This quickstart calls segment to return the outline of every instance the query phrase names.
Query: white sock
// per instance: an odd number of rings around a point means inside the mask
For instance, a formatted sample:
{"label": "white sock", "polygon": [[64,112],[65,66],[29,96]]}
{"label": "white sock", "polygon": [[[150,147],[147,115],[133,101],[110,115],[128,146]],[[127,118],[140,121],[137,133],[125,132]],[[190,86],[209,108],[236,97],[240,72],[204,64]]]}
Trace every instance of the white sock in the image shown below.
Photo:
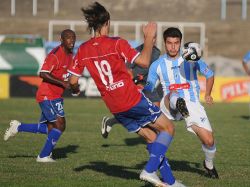
{"label": "white sock", "polygon": [[208,148],[207,146],[203,145],[202,146],[202,150],[204,151],[205,155],[205,163],[207,168],[209,169],[213,169],[213,160],[215,156],[216,150],[216,148],[215,143],[212,147]]}
{"label": "white sock", "polygon": [[176,92],[172,92],[170,95],[170,108],[175,110],[176,108],[176,104],[178,97],[179,99],[179,94]]}

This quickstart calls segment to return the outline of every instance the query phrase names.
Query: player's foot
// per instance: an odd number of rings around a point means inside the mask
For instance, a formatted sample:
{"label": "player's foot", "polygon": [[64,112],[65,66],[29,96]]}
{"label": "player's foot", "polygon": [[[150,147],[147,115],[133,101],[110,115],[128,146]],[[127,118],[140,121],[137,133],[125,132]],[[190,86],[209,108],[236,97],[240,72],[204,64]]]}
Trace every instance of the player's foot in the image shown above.
{"label": "player's foot", "polygon": [[187,108],[185,100],[182,98],[178,98],[176,103],[176,107],[177,109],[185,119],[186,118],[189,116],[189,112]]}
{"label": "player's foot", "polygon": [[57,162],[53,159],[52,158],[52,154],[50,154],[50,155],[46,157],[42,157],[42,159],[38,154],[36,161],[39,162],[45,163],[50,162]]}
{"label": "player's foot", "polygon": [[204,159],[203,165],[206,171],[209,178],[215,179],[219,179],[219,177],[215,167],[214,168],[214,165],[212,169],[207,168],[206,165],[205,161]]}
{"label": "player's foot", "polygon": [[10,125],[10,126],[5,132],[4,136],[4,140],[6,141],[11,137],[15,136],[18,132],[18,128],[21,124],[19,121],[15,120],[11,120]]}
{"label": "player's foot", "polygon": [[174,184],[170,185],[167,186],[171,187],[187,187],[185,185],[180,182],[176,180]]}
{"label": "player's foot", "polygon": [[140,175],[140,179],[144,181],[146,181],[156,186],[157,187],[167,187],[168,185],[163,183],[159,178],[156,173],[157,172],[149,173],[145,170],[143,170]]}
{"label": "player's foot", "polygon": [[107,122],[110,118],[106,116],[104,116],[102,120],[101,133],[102,137],[106,139],[108,137],[110,130],[111,132],[112,127],[107,124]]}

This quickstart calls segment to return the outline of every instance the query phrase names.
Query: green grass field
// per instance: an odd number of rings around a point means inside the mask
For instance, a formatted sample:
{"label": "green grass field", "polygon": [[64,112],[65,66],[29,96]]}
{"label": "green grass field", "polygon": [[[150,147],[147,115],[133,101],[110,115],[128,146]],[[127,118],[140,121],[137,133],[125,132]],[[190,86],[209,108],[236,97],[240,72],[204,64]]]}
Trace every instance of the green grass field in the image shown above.
{"label": "green grass field", "polygon": [[[1,137],[0,146],[0,186],[53,186],[57,187],[68,186],[97,187],[148,187],[152,186],[139,180],[139,174],[146,162],[148,156],[145,146],[144,141],[135,134],[130,134],[123,128],[119,125],[113,128],[108,139],[103,139],[100,134],[100,123],[103,115],[110,115],[103,102],[99,99],[65,99],[65,108],[67,123],[67,127],[65,132],[58,143],[53,153],[56,163],[36,163],[35,159],[39,153],[41,148],[45,142],[46,136],[38,134],[21,133],[7,142],[4,142],[2,138],[5,130],[9,125],[10,119],[17,119],[23,122],[37,122],[40,115],[40,110],[34,99],[16,99],[0,100],[0,133]],[[207,112],[214,129],[217,146],[217,153],[215,162],[220,178],[219,180],[213,180],[204,176],[204,171],[202,165],[204,157],[199,141],[194,135],[186,131],[183,122],[176,123],[176,134],[173,142],[167,154],[173,171],[177,179],[181,181],[188,186],[202,187],[205,186],[216,186],[220,187],[225,186],[237,187],[250,186],[250,125],[248,104],[215,104],[211,107],[207,107]]]}

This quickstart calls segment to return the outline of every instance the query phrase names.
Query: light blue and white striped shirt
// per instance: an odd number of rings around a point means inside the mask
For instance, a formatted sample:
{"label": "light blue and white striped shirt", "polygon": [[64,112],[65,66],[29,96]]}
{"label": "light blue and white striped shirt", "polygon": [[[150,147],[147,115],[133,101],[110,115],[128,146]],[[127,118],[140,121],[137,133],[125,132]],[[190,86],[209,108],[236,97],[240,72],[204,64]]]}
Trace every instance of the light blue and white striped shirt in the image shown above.
{"label": "light blue and white striped shirt", "polygon": [[179,86],[188,85],[188,87],[184,88],[177,89],[178,93],[179,93],[180,97],[187,99],[193,102],[199,101],[200,87],[198,82],[197,73],[199,72],[203,75],[208,79],[214,75],[213,71],[209,69],[206,63],[201,59],[195,63],[191,63],[184,60],[181,56],[175,59],[171,59],[166,53],[157,60],[151,64],[149,71],[146,88],[144,89],[153,91],[156,86],[159,80],[162,86],[164,96],[170,92],[170,88],[174,86]]}

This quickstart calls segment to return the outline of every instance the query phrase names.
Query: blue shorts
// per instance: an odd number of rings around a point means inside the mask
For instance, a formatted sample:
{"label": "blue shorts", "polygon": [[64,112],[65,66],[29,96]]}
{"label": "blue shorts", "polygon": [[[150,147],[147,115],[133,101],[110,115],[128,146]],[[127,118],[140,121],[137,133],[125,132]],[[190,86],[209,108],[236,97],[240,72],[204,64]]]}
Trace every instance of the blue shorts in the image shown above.
{"label": "blue shorts", "polygon": [[44,100],[44,101],[39,103],[40,107],[42,111],[40,121],[40,123],[51,122],[55,122],[57,118],[57,116],[64,117],[65,113],[64,112],[63,103],[64,105],[62,97],[57,99],[51,100]]}
{"label": "blue shorts", "polygon": [[150,123],[154,123],[156,120],[161,114],[161,113],[160,109],[156,106],[144,96],[142,95],[140,102],[129,110],[127,111],[114,114],[115,118],[130,132],[136,132],[140,130],[140,128],[141,128],[149,124]]}

